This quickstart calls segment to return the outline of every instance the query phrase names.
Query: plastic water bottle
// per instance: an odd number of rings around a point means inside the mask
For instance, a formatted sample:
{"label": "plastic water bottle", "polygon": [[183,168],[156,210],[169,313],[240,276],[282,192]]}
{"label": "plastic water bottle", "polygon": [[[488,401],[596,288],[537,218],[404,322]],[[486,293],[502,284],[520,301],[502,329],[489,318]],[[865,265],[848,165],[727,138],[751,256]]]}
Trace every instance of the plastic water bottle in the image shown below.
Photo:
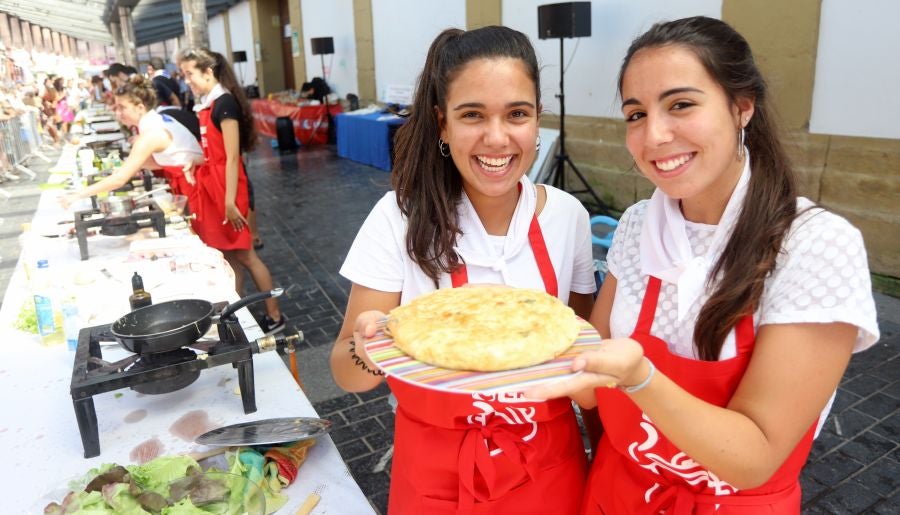
{"label": "plastic water bottle", "polygon": [[77,347],[78,343],[79,332],[81,328],[81,322],[79,314],[77,300],[74,295],[67,295],[63,301],[62,306],[63,321],[64,331],[67,347],[71,351],[75,351]]}
{"label": "plastic water bottle", "polygon": [[37,261],[37,267],[32,273],[32,289],[39,335],[45,345],[61,344],[64,340],[64,335],[62,313],[60,309],[59,298],[52,278],[48,260],[42,259]]}

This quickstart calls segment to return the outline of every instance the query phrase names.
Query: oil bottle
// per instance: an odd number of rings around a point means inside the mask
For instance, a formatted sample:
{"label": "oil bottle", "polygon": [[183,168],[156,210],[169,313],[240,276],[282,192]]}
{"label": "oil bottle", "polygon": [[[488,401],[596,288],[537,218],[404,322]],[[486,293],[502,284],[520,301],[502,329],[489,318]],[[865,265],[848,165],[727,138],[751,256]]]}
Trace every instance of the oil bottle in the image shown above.
{"label": "oil bottle", "polygon": [[132,311],[142,307],[148,306],[152,304],[151,294],[144,290],[143,282],[141,277],[136,271],[132,277],[132,284],[133,294],[129,297],[129,301]]}

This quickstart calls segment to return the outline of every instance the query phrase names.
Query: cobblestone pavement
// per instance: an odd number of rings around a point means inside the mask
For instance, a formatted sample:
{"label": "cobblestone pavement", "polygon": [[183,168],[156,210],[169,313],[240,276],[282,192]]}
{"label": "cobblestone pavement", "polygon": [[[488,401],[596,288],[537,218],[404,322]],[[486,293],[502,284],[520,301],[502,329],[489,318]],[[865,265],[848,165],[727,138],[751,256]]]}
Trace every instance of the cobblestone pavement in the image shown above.
{"label": "cobblestone pavement", "polygon": [[[265,246],[259,253],[270,268],[276,283],[289,289],[280,304],[291,325],[303,331],[306,338],[299,356],[301,376],[307,393],[321,417],[332,419],[337,428],[330,434],[364,492],[379,511],[386,513],[393,431],[393,418],[385,385],[363,394],[346,394],[333,384],[328,367],[328,352],[341,324],[350,284],[336,273],[364,218],[377,200],[390,188],[389,173],[335,157],[334,147],[317,147],[282,156],[271,150],[268,140],[261,140],[259,148],[249,158],[249,169],[256,193],[260,230]],[[882,338],[874,348],[854,357],[839,388],[834,407],[814,447],[802,477],[804,513],[900,513],[900,435],[900,359],[900,300],[876,294]],[[17,239],[20,224],[30,220],[39,194],[36,182],[0,183],[13,197],[0,196],[0,242],[0,287],[4,292],[18,254]],[[43,172],[46,167],[36,166],[36,171]],[[47,178],[44,172],[36,180]]]}

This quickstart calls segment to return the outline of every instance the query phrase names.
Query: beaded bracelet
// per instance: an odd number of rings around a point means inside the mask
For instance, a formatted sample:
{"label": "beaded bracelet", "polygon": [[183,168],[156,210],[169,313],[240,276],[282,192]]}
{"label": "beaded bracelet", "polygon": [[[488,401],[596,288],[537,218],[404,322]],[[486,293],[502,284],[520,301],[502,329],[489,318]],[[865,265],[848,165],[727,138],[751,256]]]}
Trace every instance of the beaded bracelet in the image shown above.
{"label": "beaded bracelet", "polygon": [[358,356],[355,350],[356,343],[354,339],[350,339],[349,344],[349,352],[356,365],[360,367],[364,371],[371,375],[376,376],[383,376],[385,375],[383,371],[373,369],[368,366],[363,359]]}
{"label": "beaded bracelet", "polygon": [[645,357],[650,367],[649,372],[646,378],[640,383],[636,385],[630,386],[618,386],[621,390],[627,393],[634,393],[639,391],[645,388],[650,382],[654,376],[656,371],[656,368],[652,361]]}

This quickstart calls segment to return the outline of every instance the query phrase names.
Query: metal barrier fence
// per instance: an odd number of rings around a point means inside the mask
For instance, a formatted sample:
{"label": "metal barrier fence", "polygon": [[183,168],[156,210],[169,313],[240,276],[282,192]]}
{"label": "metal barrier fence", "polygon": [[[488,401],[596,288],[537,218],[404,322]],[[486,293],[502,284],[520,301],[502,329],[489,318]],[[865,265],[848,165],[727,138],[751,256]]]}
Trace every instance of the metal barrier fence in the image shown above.
{"label": "metal barrier fence", "polygon": [[[31,159],[37,157],[50,164],[50,159],[41,152],[42,148],[52,148],[43,141],[44,134],[40,126],[38,109],[29,107],[22,113],[10,119],[0,121],[0,167],[0,183],[4,180],[18,180],[19,176],[15,174],[14,170],[23,173],[33,180],[36,176],[35,172],[29,169],[27,164]],[[0,193],[8,197],[7,193]]]}

